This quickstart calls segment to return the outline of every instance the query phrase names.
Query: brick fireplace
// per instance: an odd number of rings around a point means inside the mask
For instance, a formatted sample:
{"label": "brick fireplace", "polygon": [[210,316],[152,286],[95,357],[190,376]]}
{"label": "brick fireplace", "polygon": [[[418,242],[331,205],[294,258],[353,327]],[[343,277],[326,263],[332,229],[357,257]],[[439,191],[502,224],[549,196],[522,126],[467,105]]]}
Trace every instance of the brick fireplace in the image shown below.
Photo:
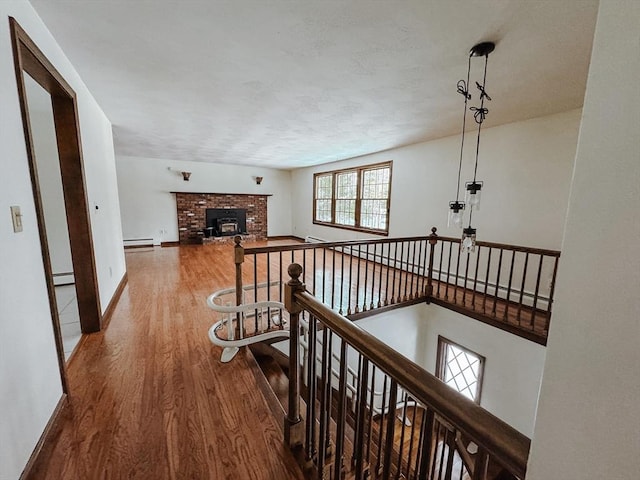
{"label": "brick fireplace", "polygon": [[173,192],[176,196],[178,227],[180,244],[207,243],[215,239],[205,236],[207,209],[246,209],[246,236],[251,239],[262,240],[267,238],[267,195],[244,194],[195,193]]}

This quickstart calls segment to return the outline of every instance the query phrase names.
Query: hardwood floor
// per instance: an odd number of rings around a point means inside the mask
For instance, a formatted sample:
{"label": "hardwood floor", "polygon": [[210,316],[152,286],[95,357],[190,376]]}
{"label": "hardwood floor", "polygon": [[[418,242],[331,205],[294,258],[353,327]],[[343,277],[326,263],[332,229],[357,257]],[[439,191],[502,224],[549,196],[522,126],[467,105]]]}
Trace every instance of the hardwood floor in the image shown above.
{"label": "hardwood floor", "polygon": [[82,480],[105,479],[300,479],[304,478],[283,440],[278,419],[273,417],[248,365],[248,358],[244,350],[229,364],[220,364],[221,349],[210,344],[206,330],[216,319],[205,303],[206,296],[216,290],[233,285],[232,247],[212,245],[187,247],[135,249],[126,253],[129,281],[105,331],[88,336],[68,366],[70,407],[61,421],[59,432],[45,448],[31,472],[30,479]]}

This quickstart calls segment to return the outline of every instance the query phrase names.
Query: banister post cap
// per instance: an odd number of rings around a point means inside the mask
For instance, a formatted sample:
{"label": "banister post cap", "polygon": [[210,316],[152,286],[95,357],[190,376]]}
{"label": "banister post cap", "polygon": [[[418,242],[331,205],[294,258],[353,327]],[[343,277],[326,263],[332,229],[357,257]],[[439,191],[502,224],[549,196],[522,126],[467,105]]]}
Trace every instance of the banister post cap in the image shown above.
{"label": "banister post cap", "polygon": [[431,228],[432,235],[436,235],[437,233],[436,234],[437,230],[437,229],[435,226]]}
{"label": "banister post cap", "polygon": [[293,282],[297,283],[300,282],[299,278],[302,273],[303,269],[302,266],[296,263],[292,263],[294,264],[289,265],[287,271],[291,279],[290,283]]}

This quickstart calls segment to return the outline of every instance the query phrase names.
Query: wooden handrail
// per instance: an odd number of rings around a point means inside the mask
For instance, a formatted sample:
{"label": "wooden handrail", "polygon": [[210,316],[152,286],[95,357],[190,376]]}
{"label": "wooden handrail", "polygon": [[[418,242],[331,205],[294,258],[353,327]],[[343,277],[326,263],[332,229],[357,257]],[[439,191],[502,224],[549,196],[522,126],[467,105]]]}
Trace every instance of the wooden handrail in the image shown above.
{"label": "wooden handrail", "polygon": [[398,242],[419,241],[428,239],[428,236],[413,236],[411,237],[392,238],[372,239],[368,239],[341,241],[329,242],[307,243],[283,245],[245,248],[245,253],[250,254],[271,253],[275,252],[288,251],[307,250],[317,248],[329,248],[355,246],[360,246],[378,244],[385,244]]}
{"label": "wooden handrail", "polygon": [[[521,478],[525,476],[530,440],[522,434],[472,401],[454,391],[430,373],[401,355],[392,348],[326,306],[306,291],[301,291],[299,286],[291,291],[291,299],[289,305],[299,311],[303,309],[309,312],[331,331],[335,333],[366,358],[376,365],[425,406],[432,409],[462,431],[506,468]],[[295,273],[303,271],[298,264],[290,273]],[[296,370],[291,376],[298,375]]]}
{"label": "wooden handrail", "polygon": [[[561,253],[560,251],[554,250],[531,247],[528,247],[501,243],[482,241],[476,241],[476,246],[487,247],[533,254],[544,255],[552,257],[560,257]],[[455,243],[460,243],[462,238],[454,237],[450,237],[438,236],[438,241],[443,241]]]}

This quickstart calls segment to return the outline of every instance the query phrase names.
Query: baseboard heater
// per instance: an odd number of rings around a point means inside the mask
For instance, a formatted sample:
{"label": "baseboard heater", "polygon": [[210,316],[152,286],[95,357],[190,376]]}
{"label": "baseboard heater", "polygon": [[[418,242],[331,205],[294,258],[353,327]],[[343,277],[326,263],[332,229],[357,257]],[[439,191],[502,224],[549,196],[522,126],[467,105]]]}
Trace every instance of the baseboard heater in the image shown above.
{"label": "baseboard heater", "polygon": [[312,236],[306,236],[305,239],[305,243],[320,243],[327,242],[327,240]]}
{"label": "baseboard heater", "polygon": [[124,239],[123,241],[125,249],[126,248],[145,247],[149,246],[149,247],[153,246],[154,239],[152,238],[141,238],[139,239]]}

